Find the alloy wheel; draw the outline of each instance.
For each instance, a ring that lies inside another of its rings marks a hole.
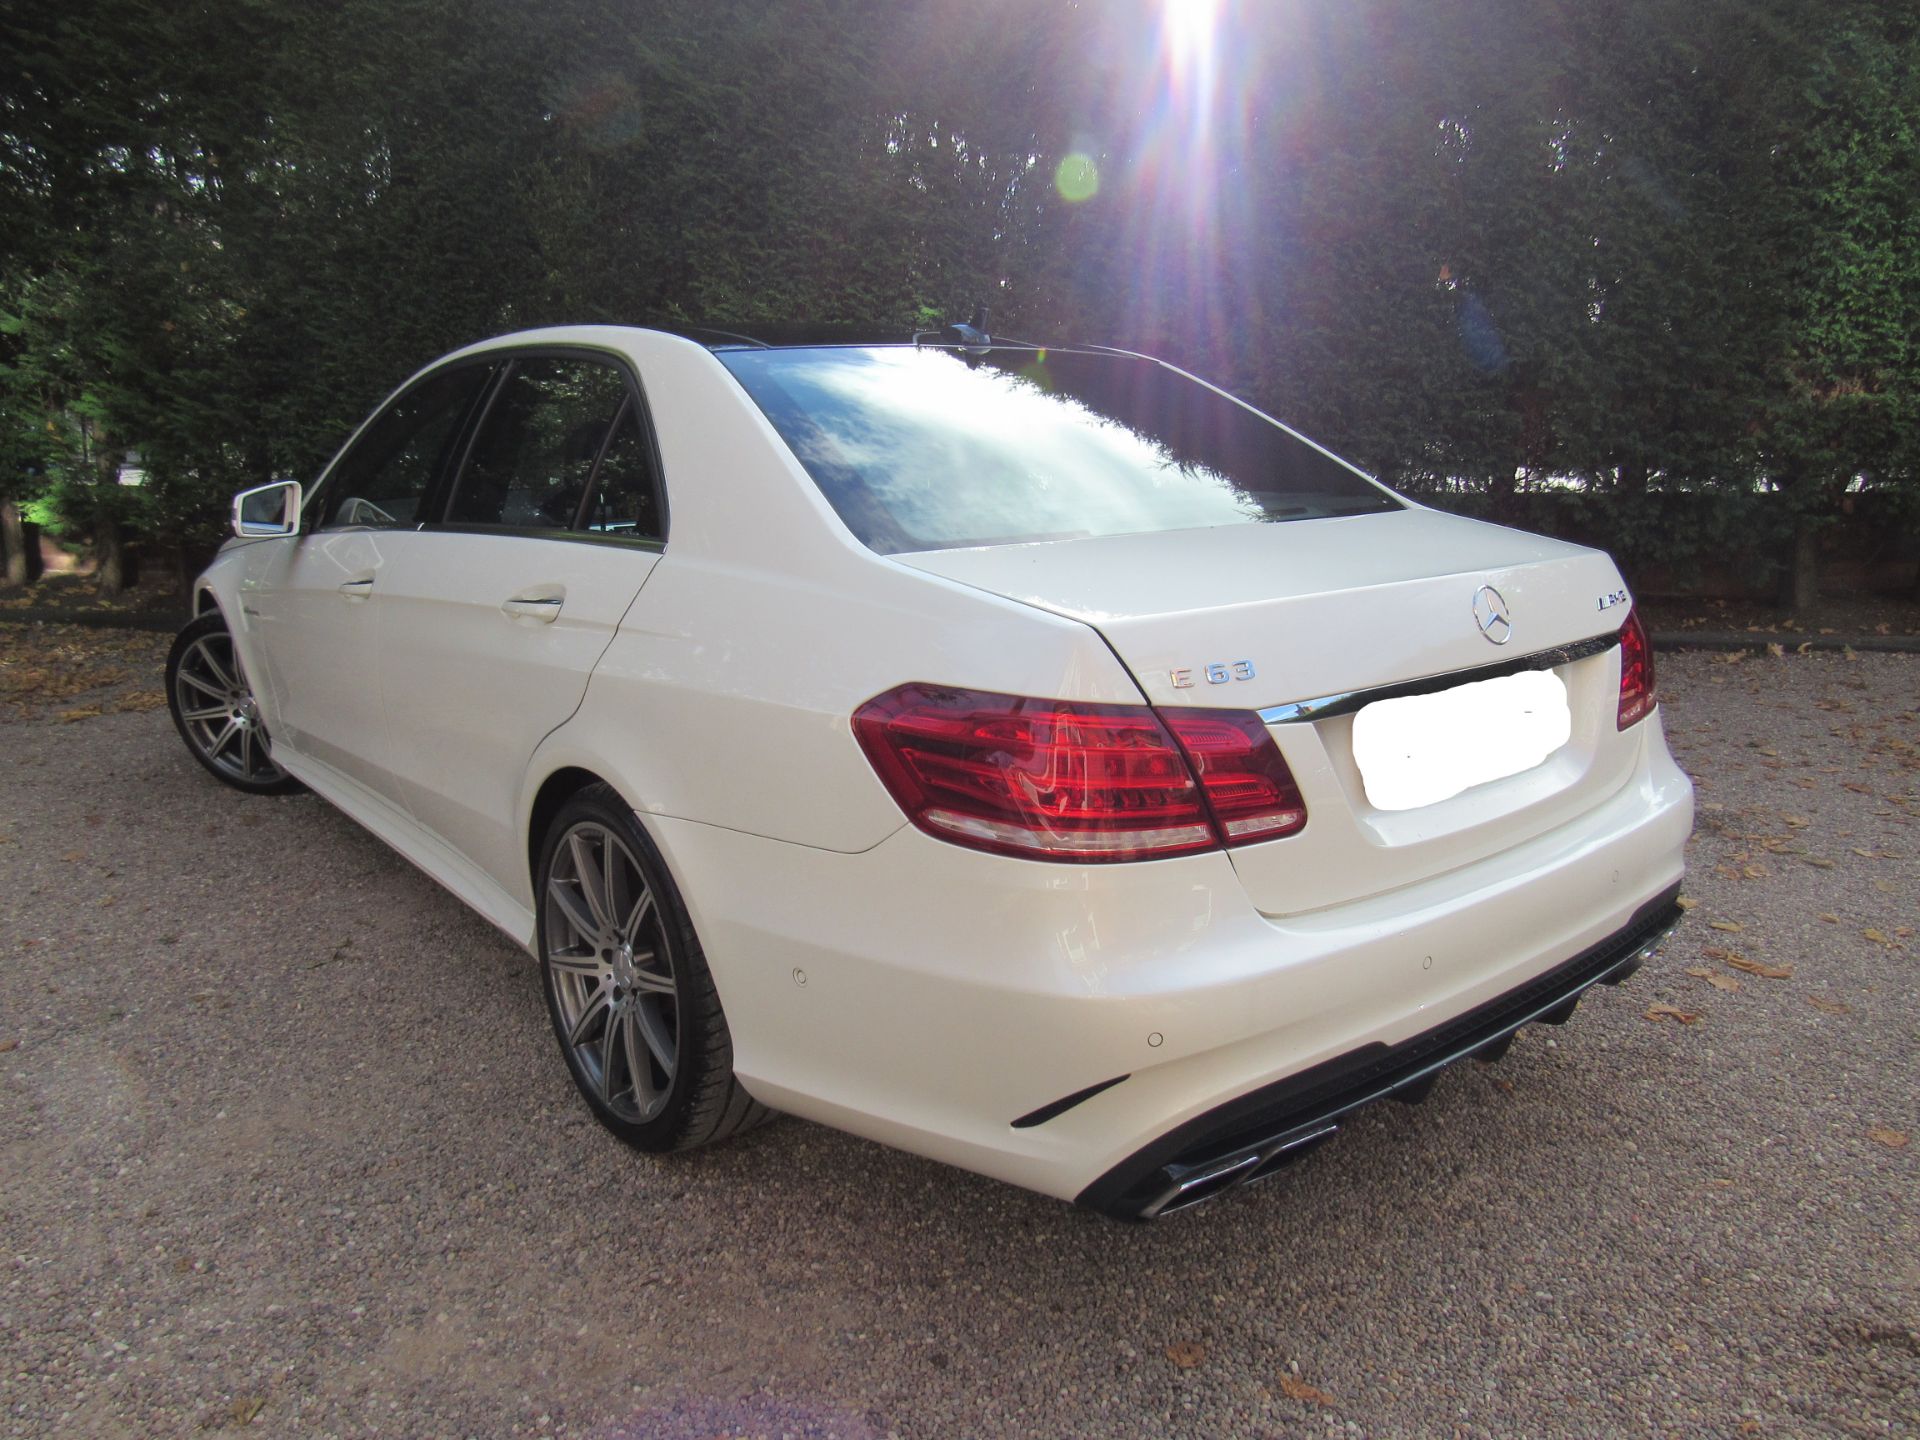
[[[679,1059],[679,999],[673,964],[659,907],[636,858],[623,840],[605,825],[584,820],[567,829],[554,850],[546,879],[545,954],[559,1028],[580,1074],[603,1106],[620,1119],[637,1123],[657,1117],[668,1101]]]
[[[231,635],[217,630],[196,638],[181,655],[173,677],[175,706],[184,732],[205,763],[218,773],[247,785],[265,785],[285,780],[285,773],[271,756],[267,733],[249,684],[234,652]]]

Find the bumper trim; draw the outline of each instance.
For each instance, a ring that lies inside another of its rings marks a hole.
[[[1082,1103],[1130,1078],[1130,1074],[1116,1077],[1085,1088],[1040,1107],[1010,1122],[1012,1128],[1019,1129],[1030,1128],[1044,1124]]]
[[[1564,1023],[1586,990],[1596,983],[1619,984],[1659,949],[1681,920],[1677,884],[1637,909],[1623,929],[1534,979],[1423,1034],[1393,1046],[1371,1044],[1230,1101],[1182,1125],[1119,1164],[1081,1192],[1075,1203],[1119,1218],[1149,1220],[1275,1172],[1333,1134],[1346,1114],[1389,1095],[1412,1102],[1422,1099],[1440,1070],[1476,1052],[1491,1060],[1504,1053],[1516,1031],[1530,1022]]]

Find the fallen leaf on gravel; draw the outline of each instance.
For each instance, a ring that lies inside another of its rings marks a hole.
[[[1798,828],[1805,828],[1811,824],[1811,820],[1807,817],[1795,815],[1785,815],[1781,818],[1789,827]]]
[[[83,706],[61,712],[58,718],[63,723],[70,723],[88,718],[99,717],[102,712],[99,706]]]
[[[1791,978],[1794,972],[1792,966],[1772,966],[1735,954],[1730,953],[1724,962],[1732,968],[1764,978],[1773,979],[1782,979]]]
[[[1839,919],[1838,915],[1830,912],[1823,912],[1818,917],[1822,922],[1833,924],[1839,924]]]
[[[157,690],[144,690],[132,692],[121,697],[112,705],[115,712],[144,712],[163,708],[167,703],[165,694]]]
[[[1645,1012],[1647,1018],[1656,1022],[1670,1018],[1684,1025],[1691,1025],[1700,1019],[1698,1012],[1689,1012],[1667,1004],[1656,1004]]]
[[[1908,1146],[1910,1136],[1906,1133],[1895,1129],[1881,1127],[1875,1127],[1866,1132],[1868,1138],[1889,1148],[1899,1149]]]
[[[1832,869],[1835,863],[1827,859],[1809,856],[1802,859],[1805,864],[1821,869]]]
[[[1173,1343],[1166,1348],[1166,1355],[1173,1364],[1180,1368],[1195,1368],[1203,1362],[1206,1353],[1205,1348],[1197,1343],[1183,1341]]]
[[[1730,992],[1738,992],[1741,988],[1740,982],[1733,977],[1720,974],[1704,967],[1694,967],[1687,970],[1689,975],[1702,979],[1716,988]]]
[[[1843,1003],[1834,1001],[1818,996],[1809,996],[1808,1000],[1814,1007],[1826,1013],[1835,1014],[1850,1014],[1850,1007]]]
[[[247,1425],[262,1412],[267,1402],[264,1397],[250,1397],[244,1396],[235,1398],[232,1404],[231,1413],[235,1424]]]
[[[74,850],[65,853],[62,858],[69,863],[73,863],[81,861],[85,859],[85,852],[78,850]]]
[[[17,1048],[19,1044],[19,1040],[16,1038],[4,1041],[0,1041],[0,1053],[4,1053],[9,1052]]]
[[[1862,784],[1851,782],[1843,782],[1843,788],[1852,792],[1864,795],[1869,795],[1873,793],[1871,787]]]
[[[1677,899],[1676,904],[1684,911],[1689,911],[1697,907],[1699,903],[1697,900],[1690,897],[1682,896]]]
[[[1876,928],[1868,928],[1862,931],[1864,938],[1881,945],[1890,946],[1894,944],[1893,939]]]
[[[1873,882],[1875,890],[1881,893],[1895,893],[1897,886],[1892,882],[1885,879],[1877,879]]]
[[[1779,643],[1771,642],[1766,646],[1768,655],[1776,658],[1783,657],[1785,653],[1784,646]]]
[[[1286,1398],[1305,1403],[1330,1407],[1337,1404],[1332,1396],[1316,1387],[1290,1375],[1283,1374],[1280,1378],[1280,1387]]]
[[[1715,921],[1710,923],[1710,928],[1724,932],[1737,933],[1743,931],[1744,927],[1741,922]]]

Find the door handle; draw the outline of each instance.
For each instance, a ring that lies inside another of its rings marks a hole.
[[[374,583],[373,577],[369,576],[341,583],[338,587],[339,592],[351,600],[365,600],[371,594]]]
[[[551,623],[559,616],[564,604],[564,598],[559,596],[545,597],[531,597],[517,596],[507,599],[501,606],[503,612],[510,617],[531,619],[543,623]]]

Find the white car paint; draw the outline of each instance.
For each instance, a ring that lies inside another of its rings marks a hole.
[[[1071,701],[1261,709],[1474,667],[1607,634],[1625,611],[1597,614],[1595,599],[1625,588],[1604,554],[1417,508],[1370,516],[881,556],[855,540],[746,392],[706,348],[682,338],[624,327],[573,327],[506,337],[459,353],[559,344],[617,355],[640,377],[657,436],[672,518],[664,552],[570,540],[442,531],[336,531],[229,543],[199,583],[233,628],[283,766],[532,950],[531,824],[542,783],[574,768],[604,778],[632,807],[684,894],[732,1029],[736,1072],[766,1104],[1070,1199],[1137,1149],[1224,1102],[1363,1045],[1400,1042],[1504,993],[1604,939],[1679,879],[1693,800],[1652,717],[1617,729],[1618,648],[1550,665],[1569,695],[1572,737],[1542,764],[1415,810],[1372,806],[1352,757],[1353,714],[1270,723],[1312,817],[1297,837],[1128,865],[1053,864],[968,851],[911,827],[854,740],[849,718],[867,699],[909,681]],[[1497,585],[1514,613],[1514,640],[1496,648],[1474,626],[1470,602],[1481,584]],[[1121,1074],[1130,1077],[1043,1124],[1015,1129],[1012,1119]],[[1238,662],[1248,677],[1193,685],[1191,673]],[[507,602],[563,599],[550,625]]]

